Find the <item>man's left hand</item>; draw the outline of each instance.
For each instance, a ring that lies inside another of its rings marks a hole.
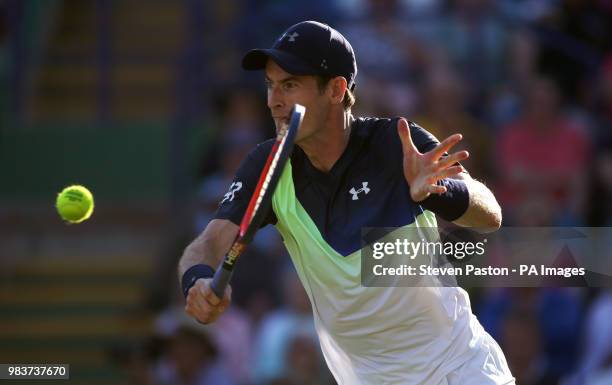
[[[403,167],[404,175],[410,187],[410,193],[411,197],[414,202],[420,202],[424,200],[431,194],[442,194],[446,192],[446,187],[437,185],[439,180],[459,174],[464,170],[462,166],[454,164],[460,161],[467,159],[470,154],[466,151],[461,151],[442,157],[447,152],[462,139],[462,134],[457,134],[451,135],[431,150],[425,153],[420,153],[414,144],[411,138],[409,125],[405,119],[401,118],[397,124],[398,133],[401,140],[403,152]]]

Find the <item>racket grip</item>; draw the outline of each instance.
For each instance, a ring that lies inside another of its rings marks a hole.
[[[223,299],[225,290],[231,279],[233,273],[233,269],[231,270],[226,269],[223,265],[215,272],[213,279],[211,283],[211,289],[219,299]]]
[[[211,288],[215,294],[219,299],[223,299],[225,290],[231,279],[233,272],[234,265],[237,259],[246,248],[246,244],[240,241],[234,242],[224,259],[224,260],[215,273],[211,284]]]

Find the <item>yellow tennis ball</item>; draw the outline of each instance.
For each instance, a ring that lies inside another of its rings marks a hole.
[[[62,190],[57,196],[56,203],[56,207],[59,214],[64,220],[70,223],[79,223],[89,218],[93,212],[94,206],[93,196],[89,190],[83,186],[77,185],[72,185]]]

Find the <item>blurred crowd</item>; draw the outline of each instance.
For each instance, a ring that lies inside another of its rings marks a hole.
[[[239,69],[240,56],[250,48],[270,45],[276,36],[293,23],[309,18],[327,22],[346,36],[356,52],[358,67],[355,116],[403,116],[423,126],[441,140],[455,132],[463,133],[462,149],[468,149],[472,155],[465,165],[474,178],[484,181],[495,193],[504,211],[504,226],[611,226],[612,218],[612,0],[315,0],[300,2],[232,0],[209,4],[211,56],[206,58],[210,81],[210,121],[216,133],[201,163],[192,238],[202,231],[213,215],[242,159],[255,144],[272,135],[273,125],[266,108],[262,74],[245,73]],[[159,316],[153,341],[116,354],[134,384],[203,385],[207,384],[302,385],[333,384],[319,350],[308,299],[272,226],[259,232],[253,246],[241,260],[233,282],[233,307],[213,325],[202,326],[182,316],[182,297],[174,287],[166,290],[178,293]],[[581,384],[612,384],[612,291],[590,288],[497,288],[472,292],[473,308],[480,321],[501,345],[519,385]]]

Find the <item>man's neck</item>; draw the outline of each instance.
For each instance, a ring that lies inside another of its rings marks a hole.
[[[350,112],[351,111],[347,111],[333,119],[331,119],[325,122],[326,127],[320,131],[320,135],[315,135],[305,140],[299,144],[302,149],[308,157],[312,165],[317,169],[323,172],[329,172],[333,166],[341,156],[348,144],[351,131],[351,125],[354,119]]]

